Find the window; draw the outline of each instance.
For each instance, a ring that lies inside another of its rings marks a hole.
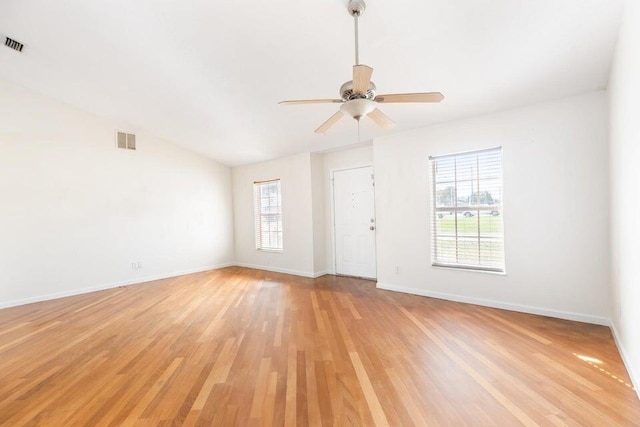
[[[430,157],[431,170],[432,232],[432,265],[499,272],[504,272],[503,198],[502,191],[502,148],[492,149],[434,157]]]
[[[276,251],[282,251],[283,245],[282,211],[281,196],[281,185],[280,180],[273,180],[269,181],[257,182],[254,183],[256,248],[259,250]]]

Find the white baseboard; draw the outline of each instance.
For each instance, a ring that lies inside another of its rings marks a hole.
[[[314,273],[313,278],[317,278],[325,275],[332,274],[330,271],[326,270],[322,270]]]
[[[596,316],[544,308],[477,298],[413,288],[404,287],[377,282],[377,288],[428,297],[483,306],[533,314],[556,318],[606,326],[610,326],[610,320],[605,317]]]
[[[328,273],[323,271],[314,273],[296,270],[285,269],[271,266],[259,265],[244,263],[234,263],[235,266],[244,267],[259,270],[269,271],[273,272],[282,273],[298,276],[310,278],[316,278]]]
[[[321,271],[313,273],[294,270],[282,269],[265,266],[231,262],[226,263],[185,270],[136,278],[132,280],[119,281],[83,288],[58,292],[15,300],[0,302],[0,309],[23,305],[55,299],[109,289],[124,286],[128,286],[189,274],[233,266],[237,266],[282,273],[311,278],[316,278],[330,273],[326,271]]]
[[[617,347],[628,373],[639,399],[640,399],[640,372],[635,370],[628,356],[620,336],[619,332],[618,332],[614,322],[612,321],[610,325],[611,330]]]
[[[225,263],[216,265],[209,266],[186,270],[162,274],[153,275],[137,278],[133,281],[129,280],[108,283],[90,287],[64,291],[32,297],[4,302],[0,302],[0,309],[39,302],[87,293],[124,286],[134,285],[178,276],[227,267],[236,265],[233,263]]]

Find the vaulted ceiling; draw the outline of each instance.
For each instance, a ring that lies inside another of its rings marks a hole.
[[[350,79],[354,56],[352,18],[346,13],[346,0],[272,0],[268,1],[198,0],[123,0],[95,1],[3,0],[0,4],[0,32],[26,44],[23,54],[0,48],[0,76],[89,112],[145,130],[233,166],[305,151],[319,151],[358,143],[357,122],[343,118],[327,135],[316,135],[312,131],[338,109],[336,105],[281,106],[276,102],[286,99],[338,97],[341,84]],[[441,104],[383,105],[383,109],[398,125],[393,132],[606,88],[622,7],[622,0],[368,0],[366,12],[360,22],[361,62],[374,67],[373,80],[381,93],[442,91],[446,98]],[[367,120],[362,120],[360,140],[369,140],[385,133]]]

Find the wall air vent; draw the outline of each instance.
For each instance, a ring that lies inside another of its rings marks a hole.
[[[10,48],[19,52],[22,52],[24,46],[23,44],[8,37],[5,37],[5,46],[9,47]]]
[[[136,138],[135,134],[131,134],[119,131],[116,131],[116,144],[117,148],[122,149],[136,150]]]

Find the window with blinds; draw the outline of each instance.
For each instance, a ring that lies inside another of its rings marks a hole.
[[[464,153],[430,157],[431,172],[432,230],[432,265],[468,269],[501,272],[505,271],[504,252],[502,159],[502,148],[496,148]]]
[[[256,240],[256,248],[259,250],[276,251],[282,251],[283,245],[282,211],[281,194],[281,185],[280,180],[269,180],[271,181],[257,182],[254,183],[255,234]]]

